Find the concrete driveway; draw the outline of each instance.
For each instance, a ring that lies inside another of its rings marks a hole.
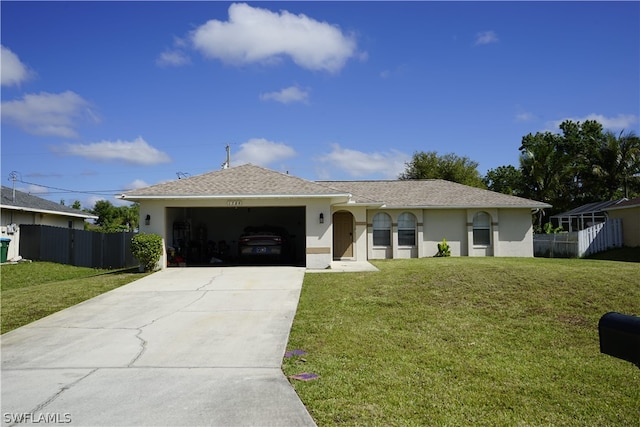
[[[305,269],[292,267],[215,267],[164,270],[3,335],[1,344],[2,366],[2,425],[24,425],[27,420],[39,425],[126,426],[260,426],[264,425],[309,426],[315,424],[282,372],[280,368],[298,301]]]

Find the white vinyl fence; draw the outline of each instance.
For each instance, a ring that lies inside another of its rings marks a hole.
[[[600,252],[617,247],[622,247],[623,242],[622,229],[622,219],[610,219],[603,223],[598,224],[583,230],[569,233],[547,234],[534,234],[534,256],[556,258],[571,258],[580,257]]]

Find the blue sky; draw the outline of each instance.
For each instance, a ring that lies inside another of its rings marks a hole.
[[[416,150],[454,153],[478,162],[480,173],[504,165],[518,165],[518,148],[524,135],[541,131],[559,132],[557,125],[565,119],[600,121],[608,130],[640,132],[640,2],[254,2],[1,2],[2,84],[2,185],[11,186],[10,171],[19,173],[16,188],[69,204],[77,200],[90,209],[99,197],[117,203],[112,194],[177,178],[178,173],[193,175],[219,169],[225,158],[225,145],[231,145],[231,166],[249,162],[308,179],[395,179]]]

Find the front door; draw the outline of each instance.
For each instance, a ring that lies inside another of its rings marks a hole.
[[[337,259],[353,257],[353,217],[350,212],[340,211],[333,214],[333,258]]]

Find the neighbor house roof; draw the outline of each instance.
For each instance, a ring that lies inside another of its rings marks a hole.
[[[352,200],[356,202],[360,200],[376,200],[384,203],[385,207],[465,208],[469,207],[504,208],[550,208],[549,204],[495,192],[439,179],[428,179],[426,180],[398,180],[376,181],[321,181],[321,183],[339,190],[349,192],[353,195]]]
[[[2,186],[1,191],[1,199],[0,206],[4,209],[9,209],[58,215],[71,217],[75,217],[89,219],[96,219],[99,217],[84,212],[80,210],[59,204],[21,191],[15,190],[15,198],[13,189],[8,187]]]
[[[266,198],[287,197],[342,197],[348,199],[348,194],[308,180],[249,164],[211,172],[135,190],[125,193],[120,197],[132,200],[154,198],[213,198],[236,197]]]
[[[442,180],[348,181],[323,181],[313,182],[253,165],[247,164],[152,186],[128,192],[120,197],[131,200],[185,198],[264,197],[337,197],[342,199],[343,203],[393,207],[421,207],[444,208],[459,207],[532,208],[549,208],[549,204],[503,194]]]
[[[606,210],[614,210],[630,208],[636,207],[640,207],[640,197],[636,197],[625,201],[623,201],[613,206],[609,206]]]

